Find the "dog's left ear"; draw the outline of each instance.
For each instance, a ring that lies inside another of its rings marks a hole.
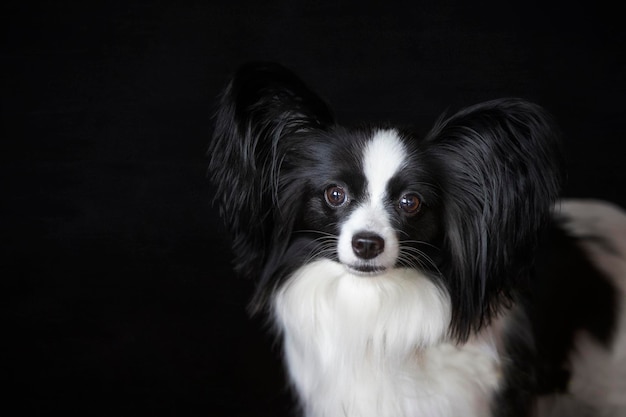
[[[518,99],[503,99],[480,104],[466,109],[438,123],[428,136],[426,142],[432,151],[431,156],[440,169],[443,210],[444,248],[448,260],[443,272],[447,275],[453,299],[453,332],[461,339],[490,319],[502,298],[529,274],[540,232],[547,222],[560,189],[561,169],[560,135],[551,117],[540,106]]]
[[[216,190],[215,200],[219,203],[220,212],[233,239],[233,248],[235,256],[235,269],[244,276],[257,278],[262,272],[269,255],[270,248],[276,251],[277,245],[288,241],[277,234],[284,233],[288,226],[289,207],[279,207],[278,198],[286,198],[280,189],[281,182],[297,164],[297,153],[302,151],[302,142],[308,133],[324,130],[334,122],[331,113],[326,104],[289,70],[279,64],[261,62],[246,64],[235,73],[222,94],[215,120],[215,129],[209,150],[210,162],[209,166],[210,176]],[[297,196],[291,196],[291,201],[298,202]]]

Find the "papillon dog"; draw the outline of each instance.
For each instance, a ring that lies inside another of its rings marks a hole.
[[[626,214],[604,201],[558,201],[562,179],[560,134],[550,115],[539,106],[521,99],[497,99],[440,117],[428,134],[421,136],[408,128],[381,126],[342,127],[335,122],[329,106],[286,67],[271,63],[251,63],[237,70],[221,95],[210,150],[210,173],[221,215],[232,237],[235,270],[258,283],[251,310],[268,314],[281,341],[287,372],[301,412],[306,417],[453,417],[558,415],[625,415],[626,407],[626,322],[623,308],[626,285]]]

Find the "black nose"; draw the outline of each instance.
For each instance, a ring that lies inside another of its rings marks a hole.
[[[384,251],[384,239],[378,234],[362,232],[354,235],[352,241],[352,247],[356,256],[363,259],[372,259]]]

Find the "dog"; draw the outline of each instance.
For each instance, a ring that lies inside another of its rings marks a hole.
[[[423,138],[408,127],[362,125],[348,128],[336,123],[328,104],[287,68],[275,63],[257,62],[243,65],[233,76],[220,96],[209,154],[209,173],[222,217],[232,238],[235,271],[257,283],[250,310],[268,314],[282,345],[286,367],[301,413],[307,417],[372,416],[445,416],[626,415],[626,315],[623,308],[626,290],[626,214],[608,202],[558,200],[564,176],[561,136],[553,118],[538,105],[516,98],[498,99],[468,107],[450,116],[443,115]]]

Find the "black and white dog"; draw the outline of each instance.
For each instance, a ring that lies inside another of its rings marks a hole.
[[[626,415],[626,322],[623,307],[626,290],[626,215],[607,203],[557,201],[561,179],[559,135],[549,115],[538,106],[516,98],[485,102],[440,119],[424,138],[411,131],[382,125],[348,129],[335,124],[328,106],[291,72],[278,64],[256,63],[243,66],[233,77],[221,97],[210,154],[210,171],[221,213],[232,235],[236,271],[259,282],[253,309],[268,311],[282,340],[286,365],[306,417],[338,417],[592,415]]]

